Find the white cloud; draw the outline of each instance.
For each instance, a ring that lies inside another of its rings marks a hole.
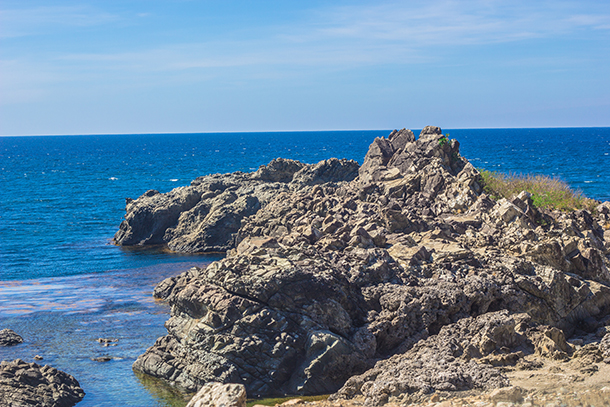
[[[77,6],[48,6],[25,9],[8,9],[0,10],[0,19],[1,23],[0,38],[8,38],[47,33],[61,27],[85,27],[106,24],[119,20],[120,16],[86,5],[81,5]]]
[[[596,29],[610,24],[610,8],[602,6],[601,14],[594,14],[595,9],[587,13],[577,13],[583,9],[578,2],[519,2],[497,1],[438,1],[436,2],[410,2],[388,3],[372,6],[352,6],[320,11],[317,15],[317,21],[304,28],[297,41],[339,39],[360,39],[366,41],[393,41],[405,43],[415,47],[423,47],[433,45],[461,45],[484,44],[520,41],[533,38],[554,37],[568,34],[577,29],[586,28]]]
[[[94,79],[133,76],[135,80],[167,81],[178,80],[206,81],[235,74],[239,80],[264,77],[292,77],[309,74],[315,70],[326,71],[381,65],[403,65],[442,62],[444,50],[483,45],[522,42],[543,38],[557,39],[569,37],[574,31],[607,29],[610,25],[610,7],[583,6],[574,2],[451,1],[435,1],[386,2],[381,4],[337,7],[327,6],[302,14],[299,20],[268,26],[247,28],[248,38],[234,35],[232,40],[190,37],[188,42],[169,44],[156,47],[145,43],[127,44],[121,52],[95,52],[63,54],[43,57],[35,56],[23,57],[19,64],[32,69],[9,69],[7,64],[0,68],[4,76],[15,83],[33,83],[27,78],[35,77],[38,84]],[[48,30],[54,27],[81,27],[115,23],[124,17],[88,6],[72,7],[41,7],[37,9],[0,11],[1,20],[10,22],[3,30],[3,35],[15,35]],[[515,64],[559,65],[559,61],[548,55],[510,59]],[[139,15],[132,14],[132,18],[145,17],[146,13]],[[569,62],[570,56],[560,56]]]

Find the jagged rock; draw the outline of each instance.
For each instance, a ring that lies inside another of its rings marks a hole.
[[[572,346],[567,342],[563,331],[555,327],[545,327],[543,330],[535,335],[534,344],[536,354],[545,357],[557,360],[566,360],[573,352]]]
[[[46,365],[42,367],[35,363],[27,363],[19,359],[11,362],[4,361],[0,362],[0,404],[8,406],[72,407],[81,400],[85,394],[76,379],[68,374]]]
[[[276,159],[265,166],[261,166],[256,172],[249,174],[239,172],[223,175],[217,174],[201,177],[193,181],[189,187],[181,187],[164,194],[150,190],[135,200],[127,199],[125,219],[114,237],[114,242],[119,245],[166,245],[172,250],[178,252],[223,252],[236,247],[235,236],[240,228],[242,219],[254,214],[263,207],[277,195],[295,188],[300,188],[321,183],[351,181],[357,174],[358,164],[351,160],[329,159],[314,165],[307,165],[294,160]]]
[[[436,391],[461,391],[476,388],[488,390],[508,385],[508,380],[500,371],[486,364],[477,363],[472,357],[476,354],[486,355],[505,345],[512,345],[520,340],[519,335],[514,332],[515,323],[506,312],[484,314],[475,319],[467,318],[441,328],[439,334],[420,341],[404,354],[396,355],[377,363],[374,368],[361,375],[350,378],[342,388],[332,397],[333,399],[350,398],[360,395],[365,397],[365,405],[378,406],[389,402],[402,402],[401,396],[412,393],[430,394]],[[509,333],[508,337],[503,335]]]
[[[293,393],[313,394],[333,392],[354,372],[360,372],[367,368],[374,337],[353,324],[363,324],[358,311],[363,305],[364,300],[346,279],[347,265],[333,264],[332,259],[311,252],[304,261],[299,259],[301,252],[274,248],[274,244],[261,244],[255,254],[242,254],[214,263],[179,291],[174,290],[168,298],[172,308],[172,317],[167,324],[169,335],[161,339],[134,363],[134,368],[165,379],[189,390],[194,390],[207,381],[216,380],[244,383],[250,395]],[[243,250],[243,242],[237,250]]]
[[[250,395],[333,393],[343,386],[337,397],[365,396],[372,405],[391,400],[408,402],[431,390],[488,389],[509,384],[497,367],[533,365],[523,357],[585,359],[594,353],[576,350],[565,339],[577,332],[596,332],[610,320],[610,243],[604,228],[610,221],[610,211],[561,213],[538,210],[526,191],[498,203],[482,192],[480,174],[459,152],[459,143],[442,135],[441,128],[428,126],[416,140],[412,132],[404,129],[374,140],[356,177],[356,164],[343,160],[327,160],[309,167],[278,159],[253,174],[214,175],[195,180],[190,188],[201,188],[202,199],[195,207],[219,202],[216,212],[237,213],[230,205],[245,197],[256,197],[261,206],[236,222],[222,248],[229,248],[225,259],[165,280],[155,290],[155,297],[166,299],[172,308],[167,333],[134,362],[134,368],[195,392],[208,381],[243,383]],[[164,234],[171,248],[220,248],[221,236],[209,241],[191,234],[180,222],[195,226],[190,208]],[[151,200],[168,201],[170,194],[151,193],[127,205],[138,209]],[[199,224],[211,236],[223,227],[224,214],[218,221]],[[223,201],[231,193],[236,200]]]
[[[609,361],[606,363],[610,363],[610,334],[606,334],[603,338],[600,343],[600,349],[602,353],[602,355],[605,361]]]
[[[209,382],[202,386],[202,387],[192,398],[187,405],[187,407],[246,407],[246,391],[244,386],[240,384],[224,384],[216,382]]]
[[[359,164],[352,160],[332,158],[320,162],[314,165],[304,166],[302,169],[295,173],[291,181],[294,185],[293,188],[304,186],[309,186],[328,183],[333,183],[347,181],[351,181],[357,177],[359,168]]]
[[[23,338],[12,330],[10,329],[2,329],[4,330],[0,330],[0,346],[11,346],[16,345],[23,342]]]
[[[295,173],[302,169],[306,165],[298,161],[280,158],[276,158],[267,165],[262,165],[252,176],[253,179],[259,179],[265,181],[287,183],[291,181]]]

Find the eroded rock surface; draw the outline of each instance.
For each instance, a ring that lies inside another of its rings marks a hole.
[[[605,333],[610,327],[610,205],[602,203],[594,214],[584,210],[568,213],[538,211],[527,192],[496,202],[483,193],[479,172],[459,153],[459,142],[445,138],[439,128],[428,126],[417,138],[406,128],[374,141],[354,180],[351,163],[332,159],[310,167],[280,159],[254,173],[204,177],[188,188],[144,198],[127,213],[126,222],[131,225],[150,199],[166,200],[206,184],[200,192],[212,190],[211,183],[235,179],[235,196],[256,196],[236,192],[240,188],[273,190],[264,198],[256,197],[261,206],[242,218],[225,243],[181,232],[179,220],[192,215],[191,208],[176,217],[179,223],[163,232],[171,248],[228,247],[227,257],[203,269],[196,268],[160,283],[154,295],[167,300],[172,308],[167,334],[135,362],[134,368],[195,392],[209,381],[243,383],[250,395],[337,393],[335,399],[362,397],[372,406],[438,391],[472,390],[490,391],[510,384],[500,366],[530,366],[529,356],[549,360],[579,360],[584,355],[600,364],[609,352]],[[568,342],[569,337],[593,335],[581,352]],[[210,237],[215,229],[209,221],[202,226]],[[150,225],[165,224],[153,216]],[[188,236],[190,244],[179,245]]]
[[[171,250],[179,252],[223,252],[235,246],[235,236],[241,225],[242,219],[255,213],[280,193],[302,187],[321,183],[349,181],[357,176],[358,163],[350,160],[329,159],[314,165],[306,165],[297,161],[284,159],[276,159],[252,173],[215,174],[197,178],[187,187],[181,187],[163,194],[151,189],[135,200],[127,198],[125,219],[114,237],[114,242],[119,245],[167,245]]]
[[[47,365],[41,366],[35,363],[28,363],[19,359],[10,362],[4,361],[0,362],[0,406],[28,406],[51,407],[70,407],[81,401],[85,394],[76,379],[70,375]]]
[[[245,388],[242,384],[224,384],[216,382],[210,382],[205,384],[191,400],[186,407],[246,407],[246,400],[247,396]]]
[[[11,346],[19,344],[23,342],[23,338],[11,329],[4,329],[0,330],[0,346]]]

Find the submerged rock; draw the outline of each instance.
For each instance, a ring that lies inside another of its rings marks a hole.
[[[0,404],[8,406],[72,407],[83,399],[85,394],[76,379],[70,375],[47,365],[41,366],[35,363],[27,363],[19,359],[11,362],[4,361],[0,362]]]
[[[599,332],[598,341],[604,336],[603,326],[610,326],[610,245],[603,225],[610,224],[610,213],[603,204],[594,215],[586,211],[567,213],[538,211],[527,192],[498,203],[483,193],[479,172],[459,153],[459,143],[443,136],[440,128],[428,126],[417,139],[406,128],[374,140],[356,177],[355,162],[328,160],[312,166],[279,159],[251,174],[214,175],[195,180],[192,186],[163,194],[150,193],[129,204],[125,222],[115,238],[139,235],[132,242],[147,242],[142,236],[162,236],[171,248],[183,250],[225,248],[228,256],[204,269],[196,268],[166,280],[155,289],[155,296],[167,300],[172,310],[165,335],[135,361],[133,368],[194,392],[207,382],[242,383],[251,396],[336,393],[336,399],[365,398],[367,405],[406,401],[437,391],[490,390],[511,384],[498,367],[520,364],[527,355],[554,360],[579,357],[565,338]],[[198,205],[216,206],[214,213],[235,213],[233,203],[255,198],[260,205],[232,217],[230,234],[224,225],[224,215],[196,223],[193,209]],[[192,190],[206,197],[166,222],[163,210],[186,201]],[[234,199],[223,201],[224,194],[232,193]],[[162,234],[154,231],[171,223]]]

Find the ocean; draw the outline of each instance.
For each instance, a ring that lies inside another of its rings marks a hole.
[[[37,353],[47,363],[76,376],[87,394],[79,406],[158,406],[185,405],[179,394],[155,380],[135,375],[131,369],[132,361],[165,332],[163,325],[169,311],[165,304],[153,300],[151,294],[155,284],[194,265],[204,265],[220,257],[216,255],[185,255],[150,249],[117,248],[110,242],[124,215],[125,198],[135,198],[151,188],[165,193],[202,175],[238,171],[251,171],[279,156],[312,163],[332,157],[353,159],[361,163],[372,139],[389,134],[390,130],[364,131],[111,135],[0,137],[0,329],[10,328],[24,336],[25,344],[0,349],[0,360],[22,359],[30,362]],[[461,143],[461,153],[477,167],[502,172],[541,174],[559,177],[589,197],[610,201],[610,128],[552,128],[543,129],[442,129]],[[117,346],[103,347],[96,339],[106,337],[118,338]],[[100,356],[110,356],[112,360],[105,362],[93,361]]]

